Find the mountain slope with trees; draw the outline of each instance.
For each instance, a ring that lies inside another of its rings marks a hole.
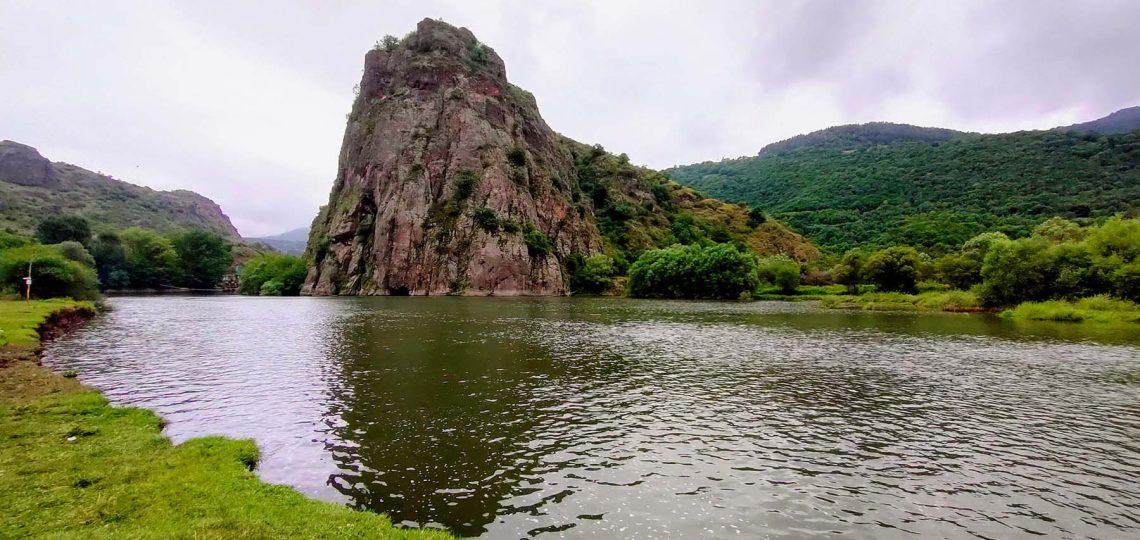
[[[821,143],[764,155],[682,166],[662,171],[667,175],[710,196],[752,205],[787,223],[823,247],[838,253],[850,248],[906,244],[941,250],[961,243],[984,231],[1000,231],[1013,236],[1026,236],[1035,225],[1051,217],[1101,218],[1120,213],[1133,216],[1140,201],[1140,131],[1110,134],[1055,130],[988,135],[958,134],[941,141],[908,141],[885,144],[835,145],[834,139],[820,138]]]
[[[71,164],[49,161],[32,147],[11,141],[0,141],[0,228],[23,234],[30,234],[44,217],[69,215],[82,217],[90,221],[96,228],[121,229],[136,227],[165,231],[180,229],[205,229],[233,239],[241,238],[238,231],[214,201],[189,190],[159,191],[121,181]]]

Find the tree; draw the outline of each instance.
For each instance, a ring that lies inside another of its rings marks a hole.
[[[189,288],[210,289],[215,288],[232,264],[231,246],[227,240],[218,234],[201,230],[189,230],[172,236],[171,243],[177,257],[177,275],[181,283]]]
[[[992,243],[985,257],[981,272],[983,281],[979,290],[981,299],[987,306],[1004,306],[1011,305],[1027,300],[1043,300],[1048,298],[1050,265],[1048,258],[1049,241],[1039,236],[1025,239]]]
[[[1045,238],[1055,243],[1079,241],[1084,238],[1086,231],[1077,224],[1061,217],[1053,217],[1043,222],[1033,229],[1033,235]]]
[[[253,257],[241,268],[239,290],[242,294],[274,296],[278,295],[291,296],[298,295],[303,284],[307,271],[304,261],[301,257],[277,253],[264,253]]]
[[[61,255],[70,260],[78,262],[92,268],[95,268],[95,262],[93,257],[83,245],[78,242],[69,240],[69,241],[62,242],[53,246]]]
[[[78,216],[63,216],[59,217],[50,217],[41,221],[37,227],[36,234],[37,239],[43,244],[56,244],[67,241],[75,241],[85,245],[89,242],[91,235],[90,227],[86,219]]]
[[[94,269],[83,264],[64,257],[56,246],[47,246],[34,244],[4,250],[0,255],[0,288],[6,288],[16,292],[24,290],[24,278],[27,274],[29,263],[31,263],[33,280],[32,295],[37,298],[66,297],[77,299],[93,299],[98,296],[97,281]]]
[[[131,286],[137,288],[154,288],[169,285],[174,277],[177,265],[177,255],[169,240],[154,231],[135,227],[124,229],[120,235],[124,253],[126,271],[130,278]]]
[[[757,267],[760,281],[769,283],[779,288],[780,292],[785,295],[794,294],[800,283],[801,272],[799,264],[783,254],[759,259]]]
[[[957,289],[967,289],[981,281],[981,259],[962,253],[949,253],[936,260],[935,269],[939,280]]]
[[[125,288],[130,286],[129,274],[126,270],[126,259],[124,249],[119,235],[113,232],[104,232],[97,235],[91,244],[90,252],[95,261],[95,267],[102,287],[116,289]]]
[[[865,279],[876,286],[880,291],[916,292],[916,283],[918,278],[921,261],[918,253],[914,248],[907,246],[894,246],[876,252],[868,257],[863,271]]]
[[[830,272],[835,283],[846,286],[848,293],[853,294],[858,293],[858,285],[862,282],[863,268],[866,262],[867,255],[859,250],[852,249],[846,252],[839,263],[832,268]]]
[[[617,266],[613,258],[604,254],[594,254],[575,263],[574,267],[570,272],[570,287],[573,292],[581,292],[595,294],[600,294],[609,290],[613,284],[613,278],[617,273]]]
[[[635,297],[735,299],[754,290],[758,284],[756,257],[750,253],[741,251],[733,244],[724,243],[702,246],[677,244],[667,248],[647,251],[629,268],[629,294]]]

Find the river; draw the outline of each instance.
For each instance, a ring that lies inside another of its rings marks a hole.
[[[573,298],[261,298],[213,297],[112,297],[111,310],[71,336],[48,344],[44,362],[55,369],[72,369],[116,403],[150,408],[170,422],[164,430],[176,442],[212,433],[256,440],[263,453],[257,472],[268,482],[288,484],[311,496],[379,511],[405,526],[443,526],[461,535],[512,538],[543,535],[636,538],[803,537],[807,536],[1004,538],[1031,535],[1117,537],[1140,536],[1140,335],[1132,328],[1015,323],[989,315],[872,313],[822,310],[805,303],[732,303]]]

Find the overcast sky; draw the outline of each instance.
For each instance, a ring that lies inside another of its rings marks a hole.
[[[511,2],[445,1],[101,1],[0,0],[0,138],[31,144],[46,156],[159,189],[189,188],[218,201],[244,236],[266,235],[308,225],[331,188],[345,120],[366,51],[385,34],[404,35],[426,16],[469,28],[504,58],[511,81],[533,92],[548,124],[565,135],[630,155],[634,162],[658,167],[753,154],[767,143],[832,125],[882,120],[987,132],[1051,127],[1092,119],[1140,102],[1140,1],[772,1]]]

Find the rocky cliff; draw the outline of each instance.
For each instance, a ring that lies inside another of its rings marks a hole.
[[[239,238],[238,231],[214,201],[194,192],[185,190],[159,191],[125,182],[70,164],[50,161],[32,147],[11,141],[0,141],[0,226],[29,234],[44,217],[56,215],[78,215],[86,218],[96,227],[105,226],[120,228],[138,226],[160,230],[190,227],[211,230],[233,238]]]
[[[628,160],[556,135],[540,117],[533,95],[508,83],[502,59],[466,29],[427,19],[401,41],[391,40],[366,54],[362,81],[348,121],[330,200],[314,221],[308,245],[309,270],[304,290],[308,294],[403,294],[556,295],[569,293],[565,267],[569,258],[606,251],[620,256],[676,241],[670,234],[672,218],[689,209],[687,221],[705,224],[726,219],[723,238],[761,247],[763,241],[748,242],[744,236],[775,238],[797,246],[790,251],[805,259],[815,256],[814,248],[799,236],[772,222],[770,235],[746,225],[745,209],[711,200],[714,209],[701,206],[707,200],[653,172],[628,165]]]

